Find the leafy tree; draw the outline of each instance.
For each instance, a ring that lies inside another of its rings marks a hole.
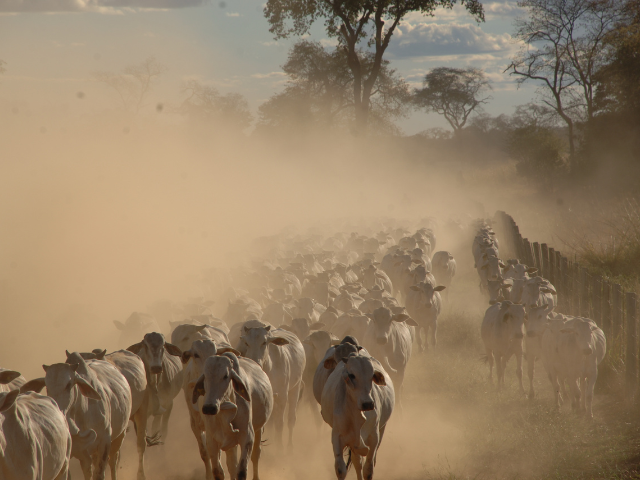
[[[516,167],[519,174],[550,187],[555,173],[564,165],[562,154],[563,148],[562,141],[554,132],[552,128],[538,125],[529,125],[516,128],[509,134],[507,149],[511,157],[517,161]]]
[[[313,23],[323,18],[327,36],[338,39],[339,45],[346,50],[346,63],[353,77],[352,87],[357,131],[361,132],[366,129],[371,108],[371,98],[376,89],[376,83],[382,69],[384,54],[399,23],[407,15],[415,11],[431,17],[438,7],[451,8],[458,0],[272,0],[268,0],[263,13],[270,23],[270,31],[278,39],[296,35],[300,36],[308,33]],[[459,0],[478,21],[484,21],[483,5],[477,0]],[[373,50],[370,67],[365,69],[365,60],[363,51],[358,49],[358,44],[364,39]]]
[[[249,127],[253,119],[247,100],[243,95],[236,93],[230,93],[223,95],[213,86],[205,85],[196,80],[189,80],[182,86],[182,93],[188,96],[177,110],[195,122],[203,124],[214,123],[239,130],[243,130]]]
[[[116,73],[100,71],[91,73],[94,79],[110,88],[117,94],[122,107],[124,111],[129,112],[138,113],[145,105],[145,100],[152,88],[154,83],[160,75],[166,71],[166,67],[158,62],[155,57],[151,56],[139,64],[125,67],[121,73]]]
[[[460,131],[465,125],[470,115],[481,110],[482,105],[493,97],[483,96],[486,91],[492,89],[483,71],[475,68],[462,69],[446,67],[438,67],[427,73],[423,82],[424,87],[415,91],[415,101],[417,105],[424,108],[428,111],[434,111],[444,116],[453,129],[455,133]]]
[[[346,61],[347,51],[340,47],[328,51],[318,42],[304,40],[295,44],[290,51],[287,61],[282,67],[288,78],[287,83],[283,91],[274,95],[259,108],[260,125],[274,127],[286,126],[299,128],[319,125],[324,126],[337,126],[353,125],[356,117],[356,103],[353,96],[353,74]],[[387,129],[393,129],[392,124],[393,120],[406,115],[410,105],[410,93],[407,83],[397,75],[395,70],[390,68],[388,61],[383,60],[370,99],[369,121]],[[373,52],[359,52],[362,72],[369,72],[373,67],[375,60]]]
[[[529,80],[535,81],[541,87],[539,91],[543,103],[554,110],[567,125],[569,133],[570,156],[575,167],[575,135],[576,123],[592,118],[594,113],[594,75],[606,59],[605,37],[614,26],[619,16],[619,0],[521,0],[517,4],[528,11],[528,17],[517,19],[515,38],[525,44],[506,70],[517,76],[519,84]]]

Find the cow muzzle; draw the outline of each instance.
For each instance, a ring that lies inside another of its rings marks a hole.
[[[202,413],[206,415],[215,415],[218,413],[219,409],[217,405],[205,404],[202,408]]]
[[[375,407],[375,403],[372,399],[372,401],[363,402],[361,408],[362,411],[370,411],[374,409]]]
[[[382,345],[383,345],[387,344],[388,340],[386,337],[378,337],[377,340],[377,344]]]
[[[151,366],[150,369],[151,373],[154,374],[158,374],[162,373],[163,369],[164,368],[160,365],[161,366]]]

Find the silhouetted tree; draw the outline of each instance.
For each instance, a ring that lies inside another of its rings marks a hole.
[[[552,187],[553,178],[556,173],[564,164],[562,156],[563,147],[562,141],[551,128],[537,125],[529,125],[516,128],[509,134],[507,150],[511,157],[517,161],[516,168],[521,175],[539,183],[546,189]]]
[[[166,67],[158,62],[155,57],[151,56],[139,64],[125,67],[121,73],[116,73],[100,71],[91,73],[95,80],[107,86],[117,94],[122,107],[124,111],[129,112],[138,113],[141,108],[145,106],[144,102],[154,83],[160,75],[166,71]]]
[[[290,51],[287,61],[282,67],[288,78],[287,83],[283,91],[274,95],[259,108],[260,125],[274,127],[279,126],[300,127],[321,125],[326,126],[341,126],[353,124],[356,118],[356,102],[353,96],[354,76],[346,61],[347,51],[342,46],[328,51],[318,42],[304,40],[295,44]],[[408,84],[397,75],[395,70],[390,68],[388,61],[383,60],[373,89],[369,98],[370,122],[387,129],[393,129],[393,120],[406,115],[410,107],[410,94]],[[375,62],[374,53],[357,51],[361,62],[361,71],[368,73],[373,67]]]
[[[605,37],[615,25],[620,13],[619,0],[520,0],[517,5],[527,10],[528,16],[517,20],[515,37],[525,44],[506,70],[517,76],[520,84],[530,79],[538,83],[543,103],[552,108],[567,125],[569,133],[570,156],[575,167],[575,134],[576,122],[588,120],[594,115],[594,75],[606,59]]]
[[[424,108],[428,111],[436,112],[444,116],[455,132],[459,132],[465,125],[470,115],[481,110],[481,106],[493,97],[483,95],[486,91],[492,88],[482,70],[474,68],[461,69],[446,67],[438,67],[426,74],[423,84],[423,88],[415,90],[414,100],[417,105]]]
[[[182,92],[188,96],[178,109],[179,113],[187,116],[192,120],[199,123],[215,123],[219,126],[229,127],[239,130],[243,130],[249,127],[253,119],[247,100],[243,95],[236,93],[221,94],[215,87],[203,84],[196,80],[189,80],[182,86]]]
[[[366,129],[371,108],[371,98],[376,89],[376,83],[383,65],[383,57],[398,24],[406,15],[415,12],[432,16],[438,7],[452,8],[457,0],[277,0],[268,0],[263,13],[270,23],[270,32],[274,34],[276,39],[308,33],[312,24],[319,19],[323,19],[327,35],[332,38],[336,38],[346,52],[345,60],[353,78],[352,84],[354,107],[357,131],[361,132]],[[477,0],[459,0],[478,21],[484,21],[483,5]],[[359,43],[364,40],[373,48],[372,61],[368,69],[364,68],[363,51],[357,49]]]

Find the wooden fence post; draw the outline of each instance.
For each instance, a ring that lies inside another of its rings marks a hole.
[[[623,303],[622,286],[619,284],[614,284],[612,287],[611,297],[612,301],[612,314],[611,318],[612,322],[612,331],[613,339],[617,340],[623,330]]]
[[[562,307],[561,313],[567,314],[571,314],[572,296],[572,286],[569,265],[567,257],[561,255],[561,279],[563,296],[559,299]]]
[[[534,242],[533,245],[533,250],[534,264],[538,269],[538,276],[543,276],[542,265],[541,252],[540,245],[538,242]]]
[[[573,292],[572,299],[572,310],[571,314],[575,316],[580,316],[580,297],[581,293],[580,270],[580,266],[579,262],[573,262],[572,275],[572,288]]]
[[[629,397],[634,397],[637,386],[637,340],[636,336],[637,314],[637,295],[633,292],[626,292],[626,331],[627,335],[626,350],[626,373],[627,393]]]
[[[558,266],[556,262],[556,256],[554,248],[549,248],[548,254],[549,262],[549,275],[548,279],[555,287],[557,292],[560,293],[561,287],[558,286],[556,281]]]
[[[549,260],[549,256],[548,245],[544,243],[540,245],[541,260],[542,272],[542,276],[548,280],[550,276]]]
[[[592,277],[591,285],[592,289],[591,295],[592,305],[591,319],[594,320],[599,327],[602,328],[602,283],[603,279],[601,275],[597,275]]]
[[[523,247],[524,251],[523,253],[523,257],[521,261],[523,263],[530,267],[534,266],[533,263],[531,256],[532,250],[531,244],[527,238],[523,238]]]
[[[611,285],[609,281],[604,281],[602,288],[601,308],[602,322],[602,328],[605,334],[605,337],[612,340],[611,315]]]
[[[581,317],[590,318],[590,304],[589,299],[590,276],[587,271],[586,267],[580,267],[580,301],[579,314]]]

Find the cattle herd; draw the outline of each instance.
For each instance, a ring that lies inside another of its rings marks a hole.
[[[86,479],[103,479],[108,465],[113,479],[117,479],[120,451],[130,420],[134,428],[139,459],[137,479],[145,479],[144,450],[167,439],[169,420],[176,397],[182,392],[207,479],[223,479],[225,474],[220,460],[224,451],[228,477],[246,479],[251,460],[253,478],[257,480],[266,429],[274,449],[292,449],[299,404],[307,406],[320,431],[323,421],[329,424],[337,478],[344,479],[351,464],[359,479],[372,479],[377,455],[394,410],[401,410],[405,372],[415,343],[419,352],[437,347],[438,316],[450,301],[447,290],[456,280],[456,260],[450,251],[436,251],[435,222],[426,218],[416,231],[387,226],[377,234],[338,233],[327,238],[320,235],[281,235],[259,238],[260,259],[224,273],[212,270],[206,274],[207,293],[183,303],[159,303],[147,313],[134,312],[124,323],[116,322],[123,350],[111,352],[88,345],[85,352],[67,352],[64,362],[44,366],[44,376],[27,381],[15,370],[0,369],[0,478],[8,480],[67,479],[71,457],[77,458]],[[498,387],[503,387],[507,360],[516,356],[519,386],[523,394],[522,360],[527,359],[530,399],[534,396],[533,380],[535,361],[541,358],[560,408],[568,386],[573,409],[590,415],[597,368],[606,351],[604,334],[592,320],[555,313],[556,293],[551,283],[517,260],[500,260],[498,240],[489,220],[477,220],[464,227],[452,222],[442,229],[467,239],[480,280],[480,291],[490,303],[480,327],[491,381],[495,362]],[[221,304],[225,307],[220,319],[213,314]],[[38,394],[46,387],[47,397]],[[170,343],[162,332],[170,333]]]

